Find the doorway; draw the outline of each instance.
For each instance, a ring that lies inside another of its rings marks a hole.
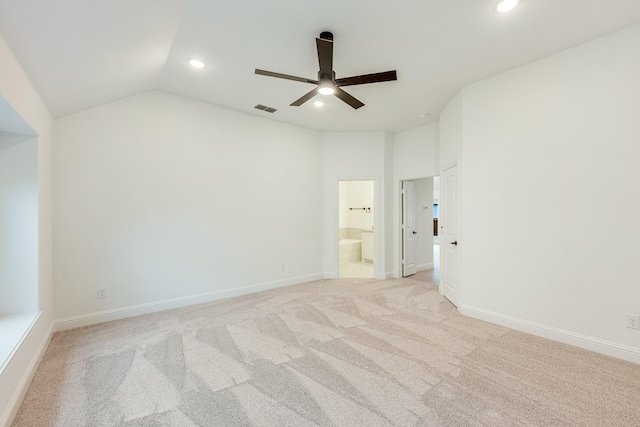
[[[375,231],[374,227],[376,214],[374,204],[375,181],[371,180],[359,181],[350,181],[339,181],[339,201],[338,205],[339,213],[339,240],[338,244],[339,262],[338,277],[343,278],[374,278]]]
[[[426,281],[434,285],[439,285],[440,274],[439,269],[439,247],[436,240],[434,223],[437,213],[439,194],[439,178],[436,176],[400,181],[400,273],[402,277],[413,276],[418,279]]]
[[[441,276],[440,274],[441,260],[440,247],[441,231],[442,227],[440,219],[440,176],[435,176],[433,179],[433,206],[432,210],[433,232],[433,261],[434,265],[433,276],[434,282],[439,285]]]

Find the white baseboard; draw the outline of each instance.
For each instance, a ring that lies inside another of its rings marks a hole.
[[[54,332],[110,321],[182,307],[258,292],[323,279],[326,275],[322,273],[314,274],[245,286],[200,294],[147,303],[69,317],[54,320]]]
[[[29,362],[12,394],[4,411],[0,418],[0,427],[8,427],[13,420],[27,391],[32,379],[52,337],[52,329],[53,325],[49,324],[45,333],[39,343],[36,350],[32,354]],[[19,355],[21,351],[27,351],[28,349],[23,347],[41,316],[39,315],[31,325],[9,360],[6,365],[0,380],[4,379],[4,376],[12,369],[12,365],[18,360],[15,356]]]
[[[433,269],[434,267],[434,263],[432,262],[428,263],[422,264],[416,266],[416,270],[419,271],[427,270],[429,269]]]
[[[524,320],[501,314],[478,308],[460,304],[459,309],[460,313],[466,316],[486,321],[516,330],[567,344],[624,360],[640,364],[640,349],[564,330]]]

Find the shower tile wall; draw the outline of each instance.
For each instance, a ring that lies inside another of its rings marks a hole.
[[[349,235],[348,228],[339,228],[339,239],[345,239],[349,238],[348,235]]]
[[[370,230],[355,228],[340,228],[339,231],[339,238],[342,239],[350,239],[361,240],[362,238],[362,232],[365,231],[372,231]]]

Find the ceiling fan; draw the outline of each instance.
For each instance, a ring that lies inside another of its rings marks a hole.
[[[396,70],[350,77],[336,79],[333,69],[333,34],[330,32],[322,32],[316,42],[319,65],[318,80],[310,79],[272,72],[259,69],[255,69],[255,74],[263,75],[267,76],[313,84],[318,86],[289,105],[298,107],[319,93],[325,95],[334,95],[355,109],[362,107],[363,103],[343,90],[342,87],[349,86],[398,80]]]

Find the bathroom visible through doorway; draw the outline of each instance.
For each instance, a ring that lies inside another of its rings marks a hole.
[[[374,199],[375,181],[339,181],[339,271],[339,278],[374,278],[374,226],[375,222]]]

